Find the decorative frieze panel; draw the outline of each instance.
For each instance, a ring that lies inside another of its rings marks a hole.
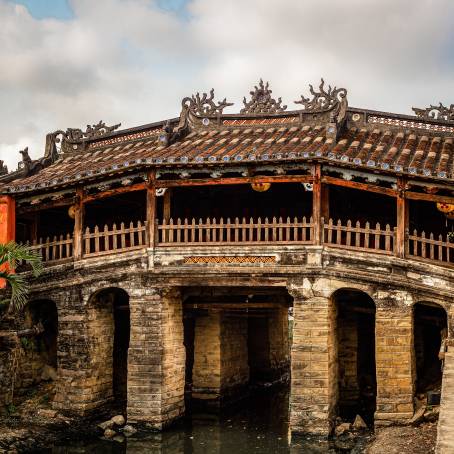
[[[237,264],[276,263],[276,256],[189,256],[184,259],[184,264]]]

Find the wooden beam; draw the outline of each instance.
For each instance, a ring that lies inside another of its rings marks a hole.
[[[18,207],[17,213],[21,215],[32,213],[36,213],[48,209],[56,208],[73,205],[76,198],[72,197],[69,199],[57,200],[42,204],[31,205],[23,207]]]
[[[156,205],[155,182],[155,171],[151,171],[148,175],[147,197],[146,202],[146,209],[147,229],[148,233],[149,247],[154,248],[156,243],[155,232],[156,234],[156,228],[155,224],[156,220]]]
[[[231,309],[244,311],[254,309],[273,309],[288,308],[284,305],[279,303],[266,302],[248,303],[218,303],[215,302],[211,303],[184,303],[184,309],[197,309],[220,310]]]
[[[321,176],[322,172],[321,168],[321,164],[314,164],[312,169],[313,177],[313,205],[312,216],[314,224],[314,238],[316,246],[322,244],[322,234],[323,230],[322,221],[322,187]]]
[[[76,190],[75,216],[74,221],[74,234],[73,239],[74,243],[74,248],[73,255],[75,260],[81,260],[83,253],[82,249],[83,245],[83,236],[84,214],[84,202],[83,204],[84,193],[82,188]]]
[[[121,194],[135,191],[146,190],[148,186],[148,182],[138,183],[130,186],[122,187],[108,190],[95,194],[89,195],[85,195],[82,202],[87,203],[96,200]]]
[[[404,190],[406,182],[403,178],[398,178],[398,187],[400,190],[397,196],[397,222],[396,239],[395,252],[396,256],[401,258],[405,258],[406,252],[406,234],[408,230],[409,226],[409,218],[408,201],[405,197],[405,193]]]
[[[388,188],[384,188],[379,186],[366,183],[362,183],[333,177],[329,176],[322,176],[322,182],[325,183],[345,187],[383,194],[384,195],[395,197],[397,196],[397,190]]]
[[[406,193],[405,191],[405,198],[412,200],[419,200],[432,202],[437,203],[437,202],[441,203],[454,204],[454,197],[452,197],[440,195],[431,194],[419,193],[407,191]]]
[[[285,176],[267,176],[245,177],[217,178],[185,180],[156,180],[156,187],[161,188],[179,187],[182,186],[200,186],[223,185],[245,184],[258,183],[304,183],[306,182],[311,183],[314,177],[310,175],[298,176],[289,175]]]

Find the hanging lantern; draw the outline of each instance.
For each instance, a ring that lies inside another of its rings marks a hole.
[[[445,214],[454,213],[454,204],[443,203],[439,202],[438,204],[437,202],[437,209],[441,212]]]
[[[263,183],[257,182],[259,183],[251,183],[251,186],[254,191],[259,192],[264,192],[268,190],[271,186],[271,183]]]
[[[68,209],[68,216],[72,219],[76,218],[75,217],[76,206],[75,205],[71,205]]]

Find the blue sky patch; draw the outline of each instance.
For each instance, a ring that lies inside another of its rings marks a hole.
[[[67,0],[14,0],[14,3],[20,4],[25,6],[33,17],[37,19],[52,18],[63,20],[72,19],[74,16],[73,12]]]

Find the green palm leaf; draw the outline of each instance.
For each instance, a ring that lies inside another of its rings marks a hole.
[[[37,252],[30,250],[27,246],[18,244],[14,242],[10,242],[6,244],[0,244],[0,267],[4,268],[0,273],[0,278],[5,279],[11,290],[11,296],[9,300],[7,299],[0,300],[0,306],[9,305],[9,312],[16,312],[22,309],[26,305],[29,289],[29,285],[22,275],[9,271],[15,269],[20,264],[24,262],[31,264],[32,272],[35,277],[40,275],[43,269],[41,257]]]

